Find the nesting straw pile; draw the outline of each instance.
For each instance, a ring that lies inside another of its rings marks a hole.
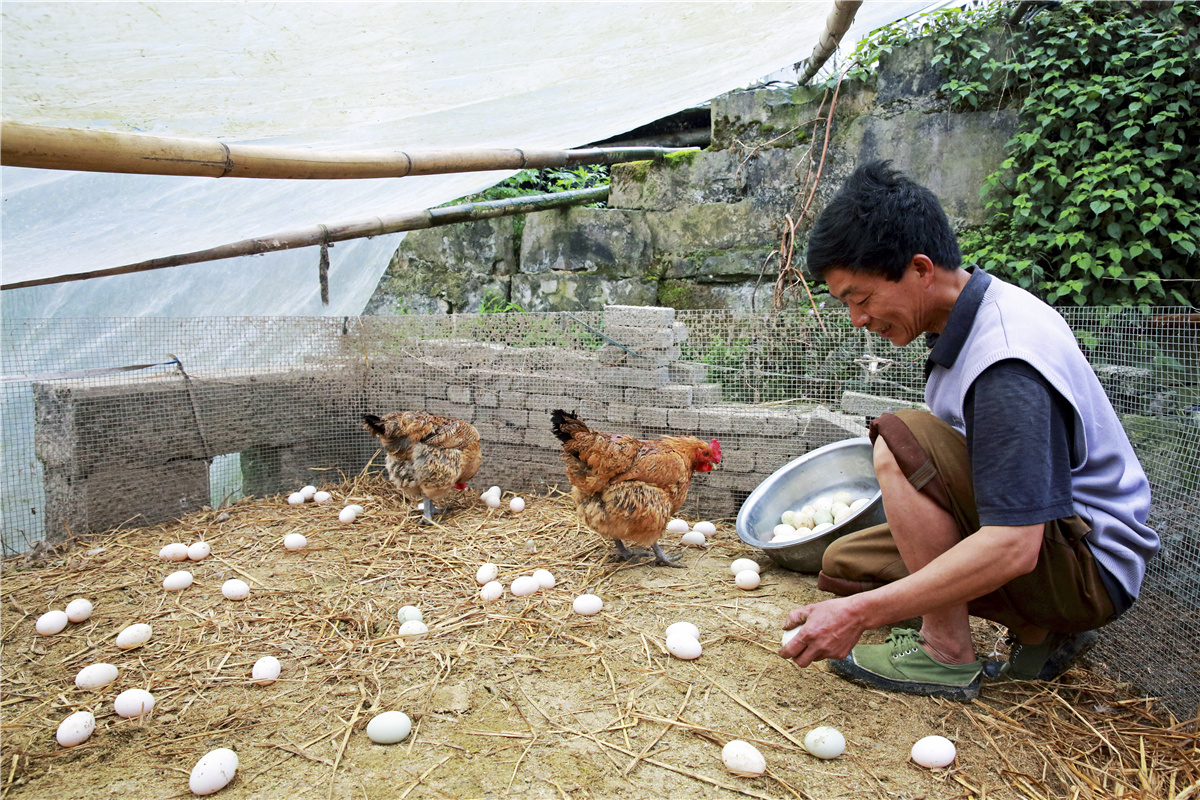
[[[1195,721],[1174,721],[1092,672],[1079,669],[1052,685],[991,684],[972,705],[864,691],[817,669],[801,670],[775,656],[786,610],[824,597],[810,577],[775,568],[740,542],[726,521],[702,548],[681,547],[678,533],[663,536],[666,552],[683,557],[687,570],[614,563],[611,546],[580,526],[567,497],[526,495],[526,510],[486,509],[476,491],[462,493],[435,527],[419,524],[419,513],[375,475],[326,488],[334,497],[326,504],[289,505],[284,497],[249,499],[167,525],[114,531],[30,560],[7,561],[2,586],[3,797],[186,797],[192,765],[216,747],[237,751],[237,776],[216,797],[475,797],[1042,798],[1081,797],[1197,798],[1200,774]],[[481,601],[475,574],[484,562],[495,563],[504,585],[541,567],[555,575],[555,586],[526,597]],[[734,738],[752,743],[767,760],[766,774],[756,779],[732,776],[721,763],[721,747]],[[934,733],[954,740],[959,757],[947,770],[927,771],[907,758],[913,742]],[[79,597],[93,601],[93,616],[49,637],[34,633],[37,616]],[[375,745],[364,733],[370,719],[389,709],[410,715],[414,730],[399,744]],[[704,653],[694,661],[675,659],[664,648],[664,630],[678,620],[697,625]],[[847,738],[845,755],[821,762],[803,750],[804,734],[820,724],[837,727]],[[54,730],[69,713],[94,712],[96,732],[74,748],[57,745]],[[113,712],[113,697],[130,687],[152,691],[156,704],[148,716],[124,720]],[[74,678],[82,667],[102,660],[119,666],[118,680],[94,692],[76,688]],[[213,549],[201,562],[163,563],[157,555],[165,543],[201,541]],[[735,586],[729,562],[749,555],[763,565],[761,585],[747,592]],[[400,638],[397,610],[408,604],[421,608],[429,633],[417,640]],[[138,621],[153,626],[152,638],[136,650],[117,649],[116,633]],[[267,687],[250,681],[254,662],[268,654],[281,660],[281,678]],[[587,591],[601,596],[605,607],[596,617],[574,614],[571,601]],[[163,591],[162,578],[184,567],[196,580],[180,593]],[[226,600],[220,586],[231,577],[247,582],[248,599]],[[977,631],[981,653],[993,648],[998,630],[982,624]],[[338,512],[352,502],[365,509],[352,525],[337,522]],[[305,550],[286,551],[282,539],[293,532],[308,538]]]

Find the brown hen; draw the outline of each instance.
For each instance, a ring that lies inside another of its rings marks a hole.
[[[424,518],[431,523],[434,515],[440,512],[435,505],[454,489],[465,489],[467,481],[475,475],[481,463],[481,452],[479,435],[475,427],[467,422],[418,410],[393,412],[380,416],[364,415],[365,427],[379,439],[386,452],[386,465],[390,480],[404,495],[415,500],[424,498]]]
[[[682,566],[664,554],[657,543],[666,526],[685,501],[693,472],[709,472],[721,459],[720,444],[714,439],[708,444],[695,437],[662,436],[654,440],[640,440],[631,436],[594,432],[573,413],[555,409],[551,415],[553,432],[562,443],[562,451],[577,508],[584,523],[604,538],[614,540],[620,560],[628,559],[632,554],[624,542],[651,547],[655,556],[655,563],[670,566]]]

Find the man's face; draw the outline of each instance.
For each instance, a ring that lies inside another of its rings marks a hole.
[[[831,294],[845,304],[850,313],[852,324],[856,327],[864,327],[886,339],[899,348],[907,345],[927,330],[928,310],[927,305],[927,272],[922,265],[911,264],[899,282],[892,282],[880,275],[856,273],[840,268],[831,268],[825,275]]]

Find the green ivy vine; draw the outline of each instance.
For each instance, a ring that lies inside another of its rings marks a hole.
[[[1200,19],[1195,1],[1147,9],[1136,3],[1096,3],[1069,0],[1010,25],[1014,3],[992,3],[973,10],[956,10],[882,29],[859,45],[856,70],[869,71],[881,57],[914,38],[931,39],[943,80],[942,92],[954,111],[1019,110],[1019,131],[1006,145],[1007,156],[1000,169],[986,179],[980,193],[991,215],[988,225],[963,233],[963,257],[1040,295],[1049,302],[1115,306],[1200,305],[1200,103],[1196,102],[1200,79]]]

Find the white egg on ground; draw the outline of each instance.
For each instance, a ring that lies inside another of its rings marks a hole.
[[[412,726],[411,721],[407,715],[398,711],[385,711],[372,718],[368,723],[366,730],[368,738],[373,742],[380,744],[393,744],[404,740],[410,734]]]
[[[322,504],[329,501],[332,497],[331,493],[324,491],[317,491],[312,498],[315,503]]]
[[[114,711],[123,718],[134,718],[150,713],[154,706],[155,701],[153,695],[145,690],[136,688],[127,690],[117,695],[114,701]]]
[[[666,526],[666,531],[677,533],[683,533],[690,530],[690,525],[683,519],[676,518],[669,521]]]
[[[159,558],[164,561],[183,561],[188,559],[188,550],[187,545],[180,543],[170,543],[159,550]]]
[[[486,490],[480,494],[480,501],[486,501],[489,497],[494,496],[490,490]]]
[[[263,656],[256,661],[252,668],[252,680],[255,684],[265,686],[274,683],[278,678],[281,673],[282,665],[278,658],[271,656]]]
[[[249,587],[247,583],[239,579],[234,578],[224,582],[222,586],[222,593],[225,598],[232,601],[241,601],[246,599],[249,595]]]
[[[406,620],[400,627],[397,636],[402,639],[414,641],[421,639],[428,634],[428,627],[424,622],[416,620]]]
[[[541,588],[536,579],[530,576],[520,576],[512,581],[510,589],[513,595],[519,597],[531,595],[538,591]]]
[[[681,544],[692,546],[704,546],[706,542],[704,534],[698,531],[690,531],[682,535],[681,540]]]
[[[828,760],[838,757],[844,753],[846,744],[843,734],[835,728],[828,726],[820,726],[808,732],[804,739],[805,748],[815,757]]]
[[[510,500],[509,505],[510,510],[514,513],[519,513],[525,511],[526,503],[524,499],[520,497],[515,497]]]
[[[307,545],[308,541],[306,537],[299,533],[292,533],[285,536],[283,542],[285,549],[292,551],[296,551],[304,549]]]
[[[56,740],[61,747],[72,747],[82,743],[91,735],[95,727],[95,719],[93,714],[87,711],[78,711],[65,718],[58,726],[56,732]]]
[[[692,623],[683,621],[670,624],[665,631],[665,636],[669,637],[676,633],[685,633],[693,638],[698,640],[700,637],[700,631],[697,626]]]
[[[82,622],[89,619],[94,609],[93,605],[89,600],[82,598],[78,598],[68,603],[65,610],[66,615],[69,621],[76,623]]]
[[[300,488],[299,492],[304,498],[306,502],[314,499],[317,491],[315,486],[310,485]]]
[[[803,626],[798,626],[791,629],[787,629],[783,631],[781,639],[781,646],[786,645],[794,636],[798,634],[802,627]]]
[[[422,511],[424,511],[426,500],[422,500],[418,502],[417,506],[417,510]]]
[[[193,574],[186,570],[178,570],[165,577],[162,583],[164,590],[173,592],[177,591],[181,591],[191,585],[193,581]]]
[[[482,600],[489,601],[497,600],[503,595],[504,589],[502,584],[496,580],[491,580],[481,587],[479,595]]]
[[[152,628],[149,624],[141,623],[136,623],[128,626],[120,632],[116,638],[116,644],[118,648],[124,650],[133,649],[146,643],[151,637],[153,633]]]
[[[501,496],[502,492],[501,487],[496,485],[492,485],[487,491],[492,494],[498,497]]]
[[[480,566],[476,574],[476,583],[483,585],[495,580],[498,574],[498,567],[493,563],[487,562]]]
[[[735,577],[735,584],[740,588],[744,590],[750,590],[758,588],[761,582],[761,578],[758,572],[754,570],[747,569],[738,573]]]
[[[665,637],[665,646],[669,654],[683,660],[693,660],[700,657],[702,653],[702,646],[698,639],[685,632],[679,631]]]
[[[946,767],[954,761],[956,754],[955,745],[948,739],[939,735],[931,735],[918,740],[911,749],[912,760],[921,766],[932,769]]]
[[[751,744],[742,740],[732,740],[725,745],[722,750],[722,761],[729,772],[740,777],[759,777],[766,769],[766,761],[760,752]]]
[[[86,690],[96,690],[113,682],[118,677],[119,671],[116,665],[100,662],[82,668],[76,676],[74,682],[77,687]]]
[[[556,580],[553,574],[547,569],[542,568],[536,570],[532,573],[532,577],[538,584],[540,588],[545,589],[553,588],[556,584]]]
[[[715,525],[711,522],[707,521],[702,521],[695,524],[692,529],[706,535],[713,535],[716,531]]]
[[[211,552],[211,545],[204,541],[198,541],[188,546],[187,554],[190,561],[200,561],[207,557]]]
[[[751,559],[744,558],[740,558],[733,561],[730,566],[730,572],[735,576],[740,572],[749,569],[759,573],[761,567],[757,562]]]
[[[399,622],[412,621],[424,622],[423,613],[417,606],[407,605],[400,608],[397,613],[397,618]]]
[[[353,523],[357,517],[357,513],[353,508],[348,506],[342,509],[339,513],[339,522],[346,524]]]
[[[59,633],[67,627],[69,619],[64,610],[51,610],[39,616],[35,624],[35,629],[37,633],[43,636],[50,636]]]
[[[194,766],[189,777],[189,789],[194,795],[203,796],[213,794],[226,786],[234,777],[240,761],[235,752],[227,748],[217,748],[202,756]]]
[[[302,493],[298,492],[294,492],[288,495],[287,502],[291,505],[300,505],[304,503],[306,499]]]
[[[364,507],[359,504],[350,504],[345,507],[353,510],[356,515],[360,515],[364,513]]]
[[[573,611],[578,614],[588,616],[597,614],[602,610],[603,604],[602,600],[599,596],[590,593],[586,593],[575,598],[572,605]]]
[[[485,504],[488,508],[493,509],[499,508],[501,504],[500,496],[489,493],[484,499]]]

